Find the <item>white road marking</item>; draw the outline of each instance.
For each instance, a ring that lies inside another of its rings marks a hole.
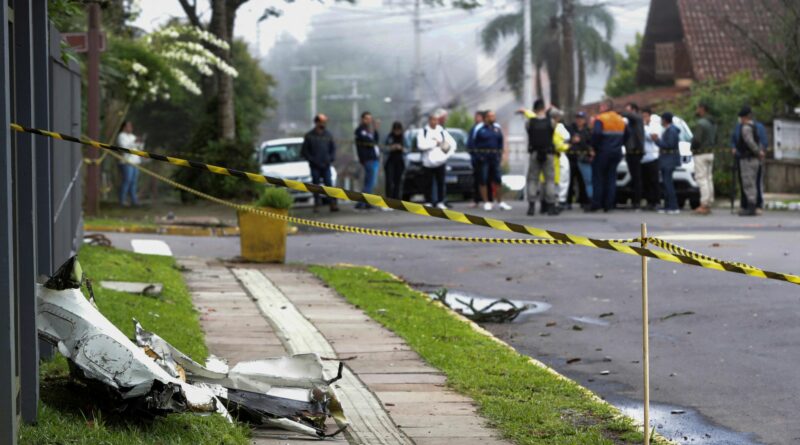
[[[136,239],[132,239],[131,244],[134,252],[138,253],[165,256],[174,256],[168,244],[160,240]]]
[[[659,238],[670,241],[722,241],[741,240],[752,239],[755,237],[751,235],[737,234],[713,233],[685,233],[681,234],[677,234],[655,235]]]

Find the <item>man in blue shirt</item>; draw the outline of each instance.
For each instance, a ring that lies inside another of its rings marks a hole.
[[[479,168],[479,191],[484,204],[484,210],[491,211],[493,207],[489,192],[493,184],[499,188],[502,183],[502,178],[500,167],[504,145],[504,139],[501,126],[496,123],[495,113],[490,110],[485,112],[483,125],[478,129],[474,139],[475,146],[481,148],[480,152],[476,154],[478,160],[477,164]],[[511,210],[511,206],[502,201],[498,192],[494,198],[501,210]]]
[[[652,139],[659,148],[659,168],[664,186],[665,194],[665,207],[658,212],[673,215],[680,213],[677,202],[677,197],[673,179],[673,173],[678,166],[680,166],[681,160],[679,151],[680,131],[673,123],[673,113],[666,112],[662,114],[661,118],[662,124],[665,130],[660,137],[655,134],[651,135]]]

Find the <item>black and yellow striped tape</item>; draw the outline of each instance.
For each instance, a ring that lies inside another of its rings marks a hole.
[[[659,251],[628,245],[610,240],[601,240],[573,234],[568,234],[480,216],[473,215],[446,209],[440,209],[406,201],[334,187],[323,186],[286,179],[277,178],[239,170],[122,147],[51,131],[25,127],[18,124],[11,124],[11,128],[16,131],[30,133],[82,144],[96,148],[121,152],[172,164],[181,167],[205,170],[215,174],[239,177],[258,183],[284,187],[303,192],[309,192],[334,198],[370,204],[374,206],[412,213],[422,216],[438,218],[465,224],[481,226],[497,230],[516,233],[573,244],[613,251],[629,255],[640,256],[676,263],[748,275],[761,278],[784,281],[800,285],[800,276],[752,268],[741,267],[729,262],[722,262]]]

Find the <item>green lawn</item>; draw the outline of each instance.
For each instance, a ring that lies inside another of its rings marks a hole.
[[[466,322],[388,273],[364,267],[336,266],[312,266],[311,271],[324,280],[349,301],[364,310],[373,318],[405,339],[427,362],[443,371],[448,376],[448,385],[477,401],[481,412],[503,435],[516,443],[529,445],[604,444],[642,443],[642,437],[630,420],[621,416],[614,408],[597,400],[576,383],[559,377],[532,363],[528,358],[476,331]]]
[[[28,445],[51,444],[112,444],[116,445],[151,444],[186,444],[243,445],[249,443],[249,429],[242,425],[232,425],[218,415],[203,417],[187,414],[175,415],[149,420],[127,415],[120,415],[100,397],[91,396],[96,391],[69,378],[66,360],[61,356],[54,361],[42,364],[40,418],[37,426],[22,426],[19,443]],[[136,254],[111,248],[83,246],[78,257],[87,277],[93,280],[96,302],[102,313],[129,337],[133,336],[132,316],[137,318],[147,330],[152,330],[201,363],[208,356],[197,314],[192,305],[189,294],[173,259],[169,257]],[[102,280],[151,281],[164,283],[164,289],[160,298],[132,295],[104,289],[98,284]]]

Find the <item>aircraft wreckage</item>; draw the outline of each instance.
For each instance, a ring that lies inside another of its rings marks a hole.
[[[344,430],[347,424],[330,384],[341,378],[343,365],[340,361],[338,375],[325,379],[320,358],[315,353],[242,362],[231,367],[213,356],[202,366],[154,333],[146,331],[135,319],[135,340],[129,339],[95,307],[90,281],[85,281],[91,297],[87,301],[80,289],[83,280],[81,268],[76,258],[72,256],[44,285],[39,286],[37,321],[40,338],[56,346],[69,363],[72,376],[101,389],[119,404],[120,409],[151,417],[184,412],[203,414],[219,413],[232,421],[230,413],[257,426],[276,427],[319,438],[330,437]],[[324,425],[331,416],[339,426],[337,430],[329,433]]]

